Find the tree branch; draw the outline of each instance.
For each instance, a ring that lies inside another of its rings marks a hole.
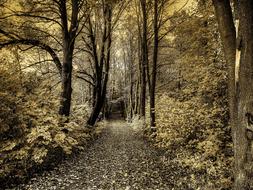
[[[76,76],[76,78],[83,80],[93,86],[95,86],[92,82],[80,76]]]
[[[51,56],[59,72],[59,73],[61,77],[62,71],[62,66],[60,60],[55,52],[49,45],[45,44],[38,40],[32,39],[14,39],[4,43],[0,43],[0,49],[1,49],[8,46],[17,45],[21,44],[24,45],[30,45],[38,47],[48,52]]]

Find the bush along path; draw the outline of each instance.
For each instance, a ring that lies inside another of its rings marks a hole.
[[[53,170],[32,178],[28,184],[22,185],[12,189],[41,190],[56,190],[60,189],[73,190],[100,190],[108,190],[112,189],[121,190],[134,189],[157,190],[155,189],[163,190],[174,189],[175,185],[177,181],[175,176],[183,177],[185,175],[190,175],[181,169],[172,165],[164,165],[164,156],[148,145],[139,134],[124,122],[119,120],[108,123],[101,137],[95,141],[94,145],[90,146],[87,150],[80,154],[76,157],[65,161]]]

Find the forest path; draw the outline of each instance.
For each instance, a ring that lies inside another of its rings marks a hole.
[[[119,120],[109,122],[109,123],[104,133],[94,144],[81,154],[71,160],[66,160],[58,167],[51,172],[47,172],[41,176],[36,177],[31,180],[30,183],[17,189],[38,190],[56,190],[60,189],[73,190],[122,190],[142,189],[149,190],[169,190],[174,188],[169,188],[167,183],[168,175],[164,176],[164,168],[162,164],[162,157],[158,155],[157,151],[151,147],[139,136],[135,132],[131,127],[124,122]],[[173,173],[170,169],[169,175]]]

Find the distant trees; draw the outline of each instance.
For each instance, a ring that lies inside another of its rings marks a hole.
[[[128,35],[135,36],[127,39],[129,39],[131,44],[135,44],[135,48],[130,47],[124,50],[124,56],[130,56],[131,58],[124,59],[132,62],[127,68],[132,70],[127,72],[129,78],[127,86],[129,86],[128,97],[129,101],[127,105],[130,117],[137,114],[145,120],[146,116],[147,107],[149,107],[149,113],[148,118],[150,118],[150,124],[153,129],[155,129],[155,107],[156,91],[157,71],[160,63],[159,62],[159,51],[161,48],[159,45],[170,33],[174,29],[169,24],[173,17],[171,7],[177,3],[169,0],[156,0],[152,1],[141,0],[131,1],[129,8],[127,9],[129,12],[124,14],[127,20],[122,22],[135,23],[130,26],[126,24],[124,27],[129,31]],[[178,7],[179,10],[183,9],[187,3]],[[149,106],[146,106],[147,102],[149,96]],[[135,14],[127,15],[131,12]],[[131,22],[128,20],[131,16]]]
[[[122,98],[124,98],[125,108],[125,114],[129,122],[136,115],[140,114],[140,91],[141,63],[141,55],[140,51],[141,47],[141,41],[140,36],[141,32],[140,30],[141,22],[138,22],[140,15],[136,13],[139,7],[135,6],[137,2],[131,1],[125,10],[122,16],[125,20],[121,20],[121,27],[117,29],[117,32],[115,32],[115,39],[117,42],[117,46],[114,46],[114,52],[115,50],[114,58],[116,63],[113,66],[113,73],[111,73],[111,83],[115,83],[115,80],[117,80],[118,89],[122,89]],[[122,63],[123,71],[119,72],[117,67],[121,67]]]
[[[92,89],[92,109],[91,114],[87,122],[88,125],[94,125],[102,109],[105,105],[107,92],[107,84],[108,84],[111,61],[112,38],[113,32],[122,13],[122,12],[129,1],[124,2],[104,0],[100,0],[95,3],[90,3],[93,5],[89,14],[87,21],[84,25],[84,31],[82,35],[82,39],[85,47],[81,49],[86,55],[90,65],[91,69],[79,73],[79,78],[82,77],[85,81],[91,85]]]
[[[213,0],[218,21],[221,36],[223,43],[223,47],[227,63],[229,66],[229,71],[230,115],[230,121],[232,128],[232,132],[234,143],[235,165],[235,183],[234,188],[239,190],[244,189],[253,189],[252,178],[253,152],[252,148],[253,134],[252,122],[253,100],[253,90],[252,85],[253,79],[252,75],[253,69],[253,61],[252,57],[253,51],[253,1],[243,0],[239,2],[239,7],[237,1],[233,2],[236,17],[235,20],[236,27],[234,26],[232,14],[232,10],[228,1],[219,1]],[[236,37],[236,28],[237,30],[237,40]]]
[[[146,98],[146,90],[148,86],[149,97],[150,121],[151,128],[155,129],[155,108],[156,90],[157,72],[159,53],[159,45],[162,40],[171,32],[171,28],[167,25],[173,17],[172,15],[168,13],[173,5],[176,3],[169,0],[161,0],[163,1],[155,0],[147,2],[146,0],[141,0],[138,2],[137,0],[137,8],[139,3],[140,8],[138,9],[137,14],[140,14],[138,21],[139,23],[139,30],[140,34],[138,35],[140,39],[140,53],[141,57],[140,64],[139,69],[140,67],[140,116],[145,118]],[[178,8],[182,10],[187,3]]]

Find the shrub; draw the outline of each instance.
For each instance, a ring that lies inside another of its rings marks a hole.
[[[232,178],[231,174],[232,170],[232,145],[229,126],[226,126],[224,122],[224,116],[226,119],[227,109],[216,105],[211,107],[207,104],[203,104],[200,98],[193,98],[190,100],[184,101],[180,101],[165,94],[158,98],[157,99],[156,109],[157,117],[156,121],[157,131],[155,138],[153,140],[157,147],[162,148],[171,152],[173,150],[175,155],[174,160],[177,164],[189,170],[193,171],[194,180],[188,182],[197,189],[200,185],[204,189],[212,188],[216,189],[225,188],[230,188],[232,184]],[[198,172],[203,174],[197,177]],[[209,184],[205,184],[208,180]]]
[[[81,121],[81,116],[83,121],[88,114],[88,106],[74,107],[74,111],[69,123],[64,123],[67,118],[61,118],[58,114],[58,98],[51,93],[51,88],[48,83],[44,83],[42,79],[34,73],[21,73],[13,66],[13,62],[0,65],[0,149],[0,182],[3,186],[10,179],[21,180],[27,177],[30,173],[35,172],[39,168],[44,167],[61,159],[67,155],[72,154],[74,150],[82,149],[85,144],[96,135],[101,132],[101,128],[97,131],[92,131],[85,128]]]

